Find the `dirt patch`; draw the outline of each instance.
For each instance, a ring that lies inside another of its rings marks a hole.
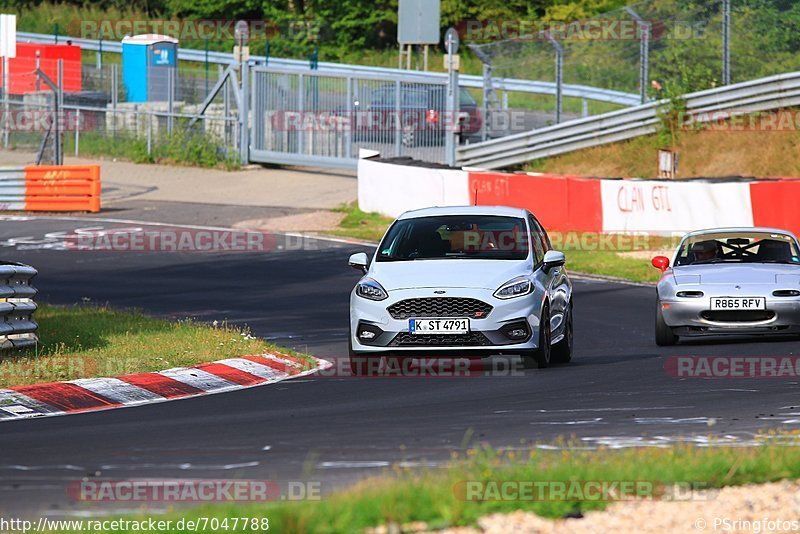
[[[337,228],[345,216],[345,213],[322,210],[271,218],[247,220],[236,224],[235,227],[266,231],[279,232],[320,232],[329,231]]]

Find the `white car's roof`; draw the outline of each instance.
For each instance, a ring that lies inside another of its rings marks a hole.
[[[399,216],[398,219],[407,219],[433,216],[456,215],[485,215],[510,216],[524,218],[528,212],[525,209],[502,206],[453,206],[449,207],[432,207],[408,211]]]
[[[772,233],[790,236],[796,240],[796,237],[793,233],[783,229],[764,227],[722,227],[720,228],[714,228],[698,230],[687,233],[684,238],[694,237],[700,235],[722,233],[738,233],[743,232]]]

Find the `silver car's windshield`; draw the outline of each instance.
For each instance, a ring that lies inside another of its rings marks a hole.
[[[796,242],[791,236],[777,233],[753,232],[723,232],[715,233],[701,234],[687,238],[681,244],[675,264],[679,266],[718,263],[765,263],[800,264],[800,256]]]
[[[391,228],[380,245],[377,262],[441,259],[449,258],[523,260],[528,256],[529,247],[525,219],[506,216],[478,215],[448,215],[415,218],[399,220]]]

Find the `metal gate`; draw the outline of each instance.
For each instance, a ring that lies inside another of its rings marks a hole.
[[[375,150],[385,157],[412,157],[419,160],[440,163],[445,163],[445,132],[449,125],[446,102],[447,86],[445,81],[438,83],[404,74],[396,76],[368,75],[349,76],[335,73],[314,71],[299,73],[295,70],[256,66],[250,68],[251,84],[250,162],[352,168],[356,166],[360,149]]]

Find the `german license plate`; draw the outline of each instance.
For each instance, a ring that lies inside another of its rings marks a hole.
[[[467,334],[470,330],[469,319],[465,318],[461,319],[409,319],[409,331],[413,334]]]
[[[766,297],[711,297],[711,310],[761,310],[766,309]]]

